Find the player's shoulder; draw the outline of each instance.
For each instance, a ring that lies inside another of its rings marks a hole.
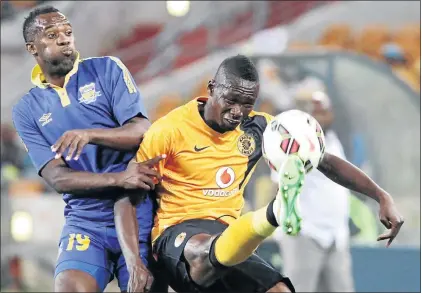
[[[33,111],[31,109],[31,103],[35,101],[36,97],[35,93],[37,88],[33,87],[31,90],[22,97],[13,105],[12,110],[12,116],[14,120],[18,116],[16,115],[27,117],[31,115]]]
[[[80,62],[86,64],[91,64],[95,66],[106,65],[116,66],[117,67],[124,66],[122,60],[120,60],[120,58],[113,56],[99,56],[97,57],[89,57],[81,59]]]
[[[111,67],[112,69],[117,68],[123,69],[125,67],[123,63],[118,57],[110,56],[100,56],[98,57],[89,57],[81,59],[80,62],[85,65],[96,67],[109,68]]]
[[[275,117],[269,114],[264,112],[252,111],[251,112],[249,115],[249,117],[253,120],[254,120],[258,123],[265,124],[265,127],[271,120]]]

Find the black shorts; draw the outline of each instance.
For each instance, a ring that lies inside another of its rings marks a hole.
[[[153,251],[156,258],[159,271],[161,276],[165,276],[169,285],[177,292],[266,292],[275,285],[280,282],[285,283],[293,293],[295,289],[289,279],[285,277],[255,253],[245,261],[233,267],[227,268],[228,272],[211,286],[205,290],[198,287],[191,280],[188,271],[188,265],[183,256],[184,247],[189,239],[195,235],[204,233],[212,235],[217,235],[222,233],[228,226],[216,220],[208,220],[196,219],[186,221],[168,228],[163,233],[155,242],[153,247]]]

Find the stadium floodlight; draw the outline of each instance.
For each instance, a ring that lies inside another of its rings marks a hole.
[[[22,211],[17,211],[13,213],[11,220],[11,234],[13,238],[16,242],[22,242],[27,241],[32,237],[33,229],[33,221],[32,217],[29,213]]]
[[[189,11],[190,7],[190,1],[166,1],[167,12],[172,16],[179,17],[185,16]]]

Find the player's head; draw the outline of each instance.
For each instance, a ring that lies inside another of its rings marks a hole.
[[[74,43],[74,38],[71,25],[65,16],[57,9],[50,6],[35,9],[30,12],[23,25],[23,35],[26,45],[27,51],[35,57],[39,65],[51,75],[56,76],[65,76],[73,67],[77,54]]]
[[[217,71],[214,78],[208,84],[209,99],[206,106],[208,111],[207,118],[211,120],[220,131],[227,131],[234,130],[249,114],[252,110],[258,96],[259,88],[259,80],[258,73],[253,63],[248,57],[242,55],[238,55],[226,59],[222,62]]]

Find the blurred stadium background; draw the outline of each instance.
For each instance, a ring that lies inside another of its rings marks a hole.
[[[206,93],[206,83],[221,61],[227,56],[242,53],[253,57],[261,73],[262,89],[258,109],[274,114],[289,108],[296,96],[323,90],[332,98],[336,116],[335,127],[345,148],[348,159],[363,169],[393,195],[406,220],[401,233],[392,248],[387,250],[374,240],[382,228],[376,218],[377,208],[374,203],[358,196],[351,203],[353,269],[356,290],[362,292],[420,292],[420,102],[420,1],[238,1],[234,2],[192,1],[100,1],[1,1],[1,289],[11,291],[51,291],[58,238],[63,222],[63,201],[37,175],[11,124],[11,107],[31,87],[30,72],[35,60],[25,51],[21,30],[24,17],[36,5],[52,4],[67,15],[74,28],[77,47],[83,56],[113,55],[121,58],[136,79],[153,120],[194,97]],[[274,192],[267,168],[262,162],[247,189],[247,209],[255,209],[263,205]],[[272,239],[260,248],[267,259],[282,270],[282,257]],[[112,283],[106,291],[117,291],[116,283]]]

